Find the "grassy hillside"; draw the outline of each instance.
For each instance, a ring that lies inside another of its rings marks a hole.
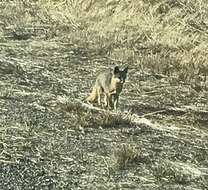
[[[111,59],[132,64],[136,64],[149,69],[150,71],[178,77],[181,81],[197,83],[203,81],[208,71],[207,71],[208,27],[208,5],[206,0],[200,0],[188,1],[179,0],[175,1],[171,0],[145,1],[141,0],[137,1],[116,0],[102,1],[90,0],[86,1],[80,0],[72,1],[74,0],[28,1],[18,1],[20,0],[7,3],[1,3],[3,10],[1,14],[3,29],[2,27],[1,33],[13,32],[13,37],[18,39],[18,33],[26,33],[21,37],[26,38],[32,36],[38,38],[49,38],[62,37],[62,41],[69,41],[79,43],[86,48],[94,49]]]
[[[199,189],[208,189],[208,81],[206,77],[208,73],[208,0],[74,0],[9,0],[0,2],[0,189],[91,189],[141,189],[145,190],[166,189],[182,189],[186,190]],[[129,71],[125,85],[120,98],[120,103],[118,111],[112,111],[87,105],[84,99],[88,94],[98,71],[117,65],[129,65]]]

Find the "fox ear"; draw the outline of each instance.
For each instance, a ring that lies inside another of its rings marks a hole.
[[[127,73],[128,71],[128,66],[126,66],[123,70],[124,73]]]
[[[113,73],[116,74],[120,73],[119,72],[119,67],[117,66],[115,66]]]

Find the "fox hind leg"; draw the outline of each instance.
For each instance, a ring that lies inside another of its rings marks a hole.
[[[98,92],[98,104],[100,107],[101,103],[101,94],[102,93]]]
[[[109,107],[110,105],[110,101],[111,95],[106,93],[104,95],[104,103],[105,107]]]
[[[101,87],[99,87],[97,88],[98,100],[98,105],[101,106],[101,95],[103,91]]]
[[[112,108],[113,103],[112,102],[112,96],[114,95],[110,94],[106,94],[105,92],[105,99],[104,97],[105,107],[110,108]]]
[[[104,97],[104,106],[107,107],[108,107],[108,96],[105,92]]]

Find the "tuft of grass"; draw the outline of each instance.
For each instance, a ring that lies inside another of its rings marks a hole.
[[[178,164],[172,163],[168,161],[163,161],[156,163],[156,164],[153,170],[153,173],[158,180],[163,180],[180,184],[187,184],[196,179],[200,178],[200,175],[194,173],[194,171],[185,171],[187,170]]]
[[[122,144],[114,150],[113,155],[114,159],[114,164],[115,168],[120,169],[124,169],[131,165],[138,163],[140,155],[141,155],[141,151],[136,147],[129,144]]]
[[[63,105],[62,108],[62,112],[65,112],[73,115],[74,121],[75,126],[78,126],[84,129],[85,128],[100,128],[98,127],[105,128],[121,128],[126,127],[128,128],[132,126],[133,125],[131,119],[127,117],[123,117],[125,116],[120,113],[117,113],[115,114],[108,111],[100,112],[99,112],[95,110],[89,110],[85,107],[83,107],[80,103],[76,103],[70,102],[68,103]]]
[[[70,113],[82,114],[85,110],[81,105],[82,104],[78,103],[68,102],[67,104],[63,105],[63,106],[62,110]]]
[[[78,125],[83,128],[96,128],[100,127],[105,128],[121,128],[125,127],[128,128],[132,126],[133,125],[130,118],[126,117],[124,117],[121,113],[117,113],[115,114],[107,111],[103,112],[99,112],[95,110],[89,110],[82,106],[81,103],[77,102],[68,102],[60,107],[63,113],[68,113],[73,115],[76,120],[77,125]]]
[[[128,127],[128,128],[132,126],[132,122],[131,122],[130,118],[123,118],[125,117],[121,114],[112,114],[108,112],[107,112],[103,114],[102,114],[100,118],[99,117],[99,122],[101,126],[101,127],[106,128],[115,128]]]

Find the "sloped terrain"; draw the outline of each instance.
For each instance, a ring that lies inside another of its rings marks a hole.
[[[168,36],[167,28],[148,22],[151,29],[144,30],[146,22],[142,24],[140,30],[129,24],[118,20],[116,16],[119,9],[123,16],[123,20],[127,20],[128,15],[135,16],[134,9],[143,10],[140,14],[149,13],[159,7],[164,17],[182,18],[176,16],[176,8],[181,14],[183,9],[186,14],[183,18],[190,18],[186,10],[195,11],[194,7],[207,4],[202,1],[187,2],[179,1],[175,4],[171,1],[151,1],[132,1],[127,4],[123,1],[111,1],[105,2],[89,1],[85,4],[81,1],[75,6],[74,1],[54,1],[50,4],[38,1],[10,1],[1,4],[0,57],[0,189],[169,189],[208,189],[208,97],[205,60],[207,55],[206,46],[207,38],[205,5],[199,10],[204,19],[203,27],[199,29],[193,23],[192,30],[185,25],[186,31],[197,38],[196,42],[191,41],[192,46],[186,46],[189,40],[184,39],[184,47],[180,39],[187,36],[183,30],[182,37],[178,35],[177,45],[158,37],[159,42],[152,36],[158,32],[151,31],[154,27]],[[121,65],[129,64],[128,78],[121,96],[119,111],[111,111],[87,105],[84,99],[89,92],[97,73],[116,64]],[[72,16],[72,9],[68,10],[71,14],[65,15],[59,12],[66,2],[83,11],[79,17]],[[109,25],[119,21],[118,27],[122,32],[114,30],[112,26],[105,28],[107,17],[112,19]],[[127,36],[133,40],[121,38],[125,31],[132,32]],[[19,15],[22,11],[30,16]],[[154,13],[151,18],[159,19]],[[108,14],[114,8],[116,13]],[[171,25],[170,19],[166,25]]]

